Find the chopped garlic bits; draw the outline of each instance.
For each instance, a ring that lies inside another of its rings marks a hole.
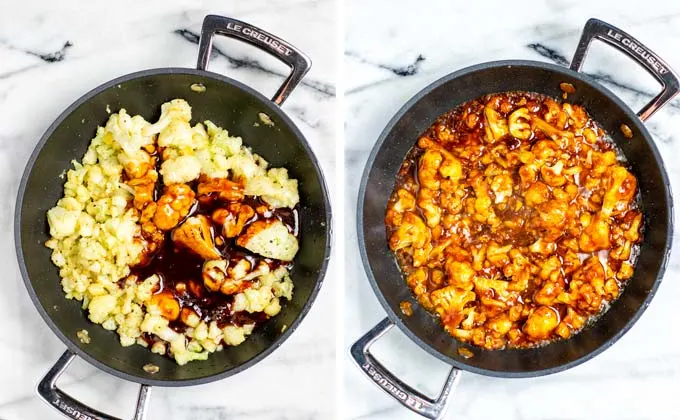
[[[468,102],[439,118],[421,137],[403,164],[387,208],[385,220],[390,247],[395,253],[408,285],[424,308],[438,315],[446,330],[456,339],[489,349],[535,346],[578,333],[588,320],[604,312],[610,302],[618,297],[627,280],[632,277],[643,217],[636,203],[637,181],[618,157],[613,143],[583,107],[531,93],[513,92],[491,95]]]
[[[239,345],[255,328],[258,320],[274,316],[281,310],[281,299],[292,299],[293,284],[288,271],[298,249],[297,230],[275,218],[282,211],[294,212],[299,200],[297,181],[289,178],[286,168],[268,168],[268,163],[243,145],[242,139],[208,121],[191,125],[191,106],[181,98],[162,104],[160,120],[152,124],[138,116],[131,116],[123,109],[111,115],[104,127],[99,127],[81,162],[72,161],[73,169],[67,171],[63,197],[46,213],[51,237],[45,245],[52,249],[52,261],[59,269],[66,298],[80,300],[91,321],[117,333],[123,346],[137,344],[147,347],[154,353],[170,355],[181,365],[193,360],[203,360],[226,345]],[[167,271],[149,272],[166,252],[179,252],[175,258],[186,257],[197,267],[191,279],[169,279]],[[185,304],[196,301],[209,292],[222,298],[225,307],[213,312]],[[243,247],[239,258],[223,251],[238,244]],[[199,202],[211,211],[203,215],[198,208]]]

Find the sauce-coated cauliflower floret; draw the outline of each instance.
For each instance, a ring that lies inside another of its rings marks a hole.
[[[466,304],[474,300],[476,296],[474,292],[467,290],[459,289],[454,286],[448,286],[436,290],[430,294],[430,298],[437,313],[441,316],[443,321],[447,328],[455,329],[462,320],[462,311]]]
[[[180,305],[177,299],[168,291],[163,292],[159,293],[152,296],[147,306],[152,306],[156,307],[160,315],[166,319],[171,321],[175,320],[179,317],[180,313]]]
[[[439,224],[441,216],[441,208],[437,204],[435,200],[435,192],[426,188],[421,188],[419,191],[417,204],[422,211],[426,221],[426,224],[431,228],[435,227]]]
[[[606,192],[603,199],[602,208],[602,214],[606,216],[616,215],[626,208],[633,199],[637,185],[636,178],[623,167],[619,166],[610,171],[605,179],[605,184]]]
[[[418,175],[418,179],[423,186],[431,190],[438,190],[440,186],[440,182],[438,178],[439,169],[443,161],[442,153],[434,150],[428,150],[419,158]]]
[[[227,238],[233,238],[240,235],[246,223],[250,221],[257,214],[251,206],[239,203],[231,203],[225,208],[221,208],[214,211],[212,215],[212,218],[214,222],[223,226],[222,233]]]
[[[551,332],[556,328],[560,321],[559,315],[556,310],[550,307],[542,306],[534,311],[528,318],[523,329],[526,334],[535,339],[543,340],[548,338]]]
[[[154,170],[149,170],[143,177],[132,179],[127,182],[127,185],[134,190],[133,206],[140,211],[147,207],[148,204],[153,202],[156,185],[158,178],[158,173]]]
[[[275,219],[255,221],[248,226],[245,232],[238,237],[236,243],[241,246],[255,253],[265,257],[285,261],[292,261],[296,254],[299,248],[297,238],[289,232],[287,227],[281,222]]]
[[[392,205],[388,207],[386,214],[386,223],[392,225],[397,225],[401,224],[402,216],[406,212],[415,210],[416,200],[412,194],[403,188],[397,191],[396,196],[396,200],[393,201]]]
[[[599,216],[596,216],[583,231],[579,239],[579,247],[582,252],[592,252],[607,249],[610,247],[610,226],[607,219]]]
[[[194,204],[195,200],[195,194],[191,188],[185,184],[171,184],[166,187],[163,194],[158,200],[153,220],[154,224],[160,229],[165,231],[173,229],[187,215]]]
[[[487,105],[484,109],[486,136],[486,141],[490,143],[494,143],[509,134],[508,124],[505,118],[504,118],[495,110]]]
[[[402,224],[397,229],[391,236],[389,245],[392,250],[396,251],[407,247],[422,248],[430,241],[431,235],[430,231],[420,217],[414,213],[409,212],[404,215]]]
[[[471,290],[474,286],[473,279],[476,274],[472,267],[469,263],[452,260],[446,262],[446,272],[449,280],[449,284],[463,290]]]
[[[253,269],[251,262],[244,258],[229,261],[223,260],[216,260],[206,261],[203,266],[203,276],[204,284],[208,290],[215,291],[219,291],[224,294],[229,295],[241,292],[251,286],[251,281],[262,275],[269,273],[269,267],[265,262],[261,262]]]
[[[525,140],[530,138],[532,134],[530,123],[531,119],[529,112],[526,108],[520,108],[511,113],[508,119],[508,123],[509,131],[512,136],[516,138]]]
[[[224,178],[210,178],[199,183],[197,188],[198,196],[213,195],[224,201],[240,201],[244,196],[243,187],[241,183]]]
[[[215,246],[209,223],[206,217],[202,215],[196,215],[188,218],[177,228],[172,232],[172,239],[175,244],[182,246],[207,260],[213,260],[221,258],[221,254]]]

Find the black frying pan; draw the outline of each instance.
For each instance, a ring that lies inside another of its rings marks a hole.
[[[679,92],[678,78],[665,62],[628,34],[602,21],[591,19],[587,23],[569,69],[545,63],[529,61],[501,61],[476,65],[451,74],[429,85],[408,102],[390,121],[370,154],[360,187],[358,207],[358,230],[361,255],[371,286],[389,316],[352,346],[352,356],[366,374],[379,386],[411,410],[432,419],[440,418],[446,407],[447,397],[460,377],[461,370],[497,377],[527,377],[551,374],[576,366],[608,348],[628,330],[648,306],[662,278],[670,251],[673,226],[672,199],[668,177],[658,151],[643,122]],[[635,273],[619,298],[595,324],[569,339],[556,342],[541,348],[486,351],[475,347],[473,357],[466,359],[458,353],[460,343],[446,333],[438,320],[418,305],[413,305],[413,315],[408,317],[401,314],[399,303],[413,298],[387,245],[384,221],[386,207],[398,171],[406,155],[418,138],[438,116],[467,101],[492,93],[511,91],[532,91],[555,97],[562,94],[559,85],[563,82],[571,83],[577,90],[569,100],[584,106],[595,120],[603,126],[622,150],[638,180],[645,223],[645,233]],[[640,64],[663,85],[663,91],[637,114],[612,93],[579,71],[592,39],[598,39],[618,49]],[[397,326],[423,349],[453,366],[442,392],[435,400],[424,396],[395,377],[370,354],[370,346],[393,326]],[[626,139],[620,131],[621,123],[628,125],[634,133],[633,139]]]
[[[15,219],[16,248],[22,276],[32,300],[43,318],[68,349],[39,385],[39,394],[61,412],[75,419],[113,419],[78,402],[56,387],[56,380],[77,354],[98,368],[124,379],[142,384],[135,419],[143,418],[149,386],[183,386],[211,382],[238,373],[260,361],[278,347],[291,335],[308,311],[320,288],[329,257],[331,229],[331,208],[321,169],[305,138],[286,114],[279,107],[309,69],[311,63],[307,57],[285,41],[243,22],[219,16],[207,16],[204,20],[199,50],[198,69],[166,68],[142,71],[113,80],[89,92],[64,111],[43,136],[30,157],[19,188]],[[179,366],[171,359],[157,355],[139,346],[121,347],[117,335],[89,322],[78,301],[67,301],[61,289],[58,269],[50,261],[50,251],[43,244],[49,238],[45,214],[63,194],[63,180],[59,175],[71,167],[70,160],[82,158],[97,128],[108,120],[107,107],[115,111],[123,107],[132,115],[139,114],[148,120],[158,119],[161,104],[174,98],[184,98],[192,105],[194,121],[210,120],[243,138],[245,143],[276,167],[287,167],[291,177],[299,180],[300,204],[300,249],[291,275],[295,285],[293,300],[285,304],[281,313],[260,326],[242,345],[214,353],[208,360]],[[271,101],[251,88],[231,79],[206,70],[215,33],[247,42],[275,56],[290,66],[292,72]],[[83,329],[90,331],[91,343],[84,346],[76,337],[76,332]],[[159,372],[152,375],[141,369],[147,362],[159,366]],[[256,124],[262,111],[269,116],[275,125]],[[189,87],[197,82],[207,89],[202,93],[194,92]]]

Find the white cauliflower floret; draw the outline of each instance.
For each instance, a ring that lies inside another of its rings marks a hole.
[[[227,158],[241,152],[242,144],[241,138],[237,137],[230,137],[227,131],[221,128],[216,126],[210,121],[206,121],[207,133],[210,139],[209,146],[202,148],[200,147],[195,150],[196,157],[201,161],[202,173],[211,178],[227,178],[229,175],[229,170],[234,163]],[[197,126],[203,127],[197,124]]]
[[[238,153],[228,158],[228,166],[231,170],[236,178],[248,180],[256,176],[264,176],[266,173],[267,162],[258,155],[252,154],[250,150],[244,147]]]
[[[127,113],[125,109],[122,109],[116,114],[111,115],[104,129],[113,135],[113,141],[125,152],[131,154],[143,147],[153,143],[153,136],[146,133],[145,128],[150,125],[143,117],[139,116],[130,117]]]
[[[144,315],[140,306],[136,304],[131,304],[129,311],[126,315],[121,315],[119,325],[117,332],[120,337],[120,342],[122,346],[129,346],[136,343],[137,338],[141,335],[141,331],[140,327],[143,320]]]
[[[76,211],[81,212],[84,208],[83,204],[76,199],[72,197],[64,197],[57,202],[57,206],[70,211]]]
[[[236,154],[240,152],[242,145],[242,138],[229,136],[228,131],[217,126],[210,121],[205,121],[205,125],[209,136],[211,140],[211,151],[216,154],[218,153],[228,157]]]
[[[188,149],[193,150],[193,131],[189,122],[178,120],[172,120],[168,126],[161,131],[158,137],[158,145],[161,147],[173,147],[182,150]]]
[[[117,300],[115,296],[107,294],[93,297],[88,306],[89,312],[89,318],[92,322],[97,323],[103,323],[109,315],[116,307],[116,302]]]
[[[233,309],[235,312],[246,311],[250,313],[261,312],[271,303],[271,300],[275,298],[271,292],[272,291],[265,288],[260,288],[252,287],[234,296]]]
[[[160,281],[159,276],[154,274],[146,279],[140,284],[136,288],[136,299],[140,302],[145,303],[150,300],[156,288]]]
[[[155,341],[151,347],[151,351],[154,353],[162,355],[166,353],[166,346],[164,342],[162,341]]]
[[[179,334],[172,340],[170,340],[170,352],[177,363],[181,366],[193,360],[207,360],[209,353],[208,351],[201,352],[201,346],[196,342],[192,340],[187,347],[186,342],[186,338],[184,334]]]
[[[296,179],[289,179],[287,170],[284,168],[271,168],[266,175],[256,176],[247,180],[244,192],[246,195],[259,196],[274,208],[286,207],[292,208],[299,203],[298,184]]]
[[[222,329],[224,335],[223,339],[225,344],[232,346],[236,346],[244,342],[247,336],[251,334],[254,328],[254,324],[247,324],[241,327],[232,325],[228,325]]]
[[[176,332],[169,327],[169,321],[157,313],[151,313],[149,307],[147,307],[147,312],[144,317],[143,321],[140,326],[141,331],[147,333],[154,334],[165,341],[170,342],[181,337],[183,338],[183,335]]]
[[[289,232],[287,228],[280,220],[259,220],[252,223],[247,227],[246,232],[237,238],[237,244],[255,253],[265,257],[285,261],[292,261],[296,254],[299,248],[297,238]]]
[[[167,160],[162,163],[160,172],[166,185],[176,183],[187,183],[196,179],[200,176],[201,168],[201,162],[194,156],[180,156],[174,159]]]
[[[182,366],[186,364],[191,361],[200,360],[207,360],[209,353],[208,351],[199,352],[195,352],[187,350],[173,353],[173,356],[178,365]]]
[[[280,297],[284,297],[289,300],[292,298],[293,283],[288,274],[288,270],[284,267],[280,267],[274,271],[263,275],[259,277],[255,285],[238,294],[234,298],[233,308],[234,312],[245,311],[252,313],[265,311],[269,307],[268,315],[273,316],[280,310],[280,303],[273,304],[272,302]]]
[[[77,224],[77,234],[83,237],[89,237],[93,235],[95,230],[96,222],[94,218],[85,212],[81,212]]]
[[[161,116],[157,122],[149,126],[145,129],[144,134],[151,135],[159,133],[169,125],[174,120],[178,120],[188,122],[190,121],[192,116],[190,106],[184,99],[175,99],[165,103],[161,107]]]
[[[70,211],[58,206],[51,209],[47,212],[47,217],[50,228],[50,235],[55,238],[60,239],[72,235],[76,230],[77,223],[81,213],[80,211]]]
[[[270,316],[274,316],[278,314],[281,310],[281,306],[280,302],[278,298],[275,298],[270,301],[269,305],[266,306],[264,310],[265,313]]]

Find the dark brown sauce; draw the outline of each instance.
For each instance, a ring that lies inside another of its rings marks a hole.
[[[189,250],[176,246],[171,239],[171,232],[167,232],[163,245],[146,266],[133,268],[132,272],[141,281],[155,274],[160,276],[160,287],[156,294],[169,290],[179,303],[181,309],[190,307],[204,322],[216,321],[220,328],[229,325],[241,326],[245,324],[264,322],[269,317],[264,313],[232,312],[233,296],[210,291],[203,285],[202,274],[203,259]],[[225,207],[227,203],[212,199],[202,199],[195,204],[187,216],[204,215],[210,221],[214,239],[221,239],[222,245],[217,247],[224,258],[229,261],[229,267],[233,266],[238,260],[246,258],[253,268],[261,262],[266,262],[272,271],[281,266],[291,269],[291,264],[262,257],[236,245],[235,240],[224,238],[222,234],[222,227],[213,222],[211,216],[214,210]],[[275,218],[285,224],[290,232],[298,237],[299,218],[297,208],[269,210],[262,215],[257,214],[247,222],[246,226],[256,220]],[[254,208],[268,205],[258,198],[247,197],[240,203],[249,205]],[[180,333],[186,329],[185,323],[178,319],[170,323],[171,328]],[[146,337],[147,342],[152,337]],[[191,185],[194,190],[197,186]]]

